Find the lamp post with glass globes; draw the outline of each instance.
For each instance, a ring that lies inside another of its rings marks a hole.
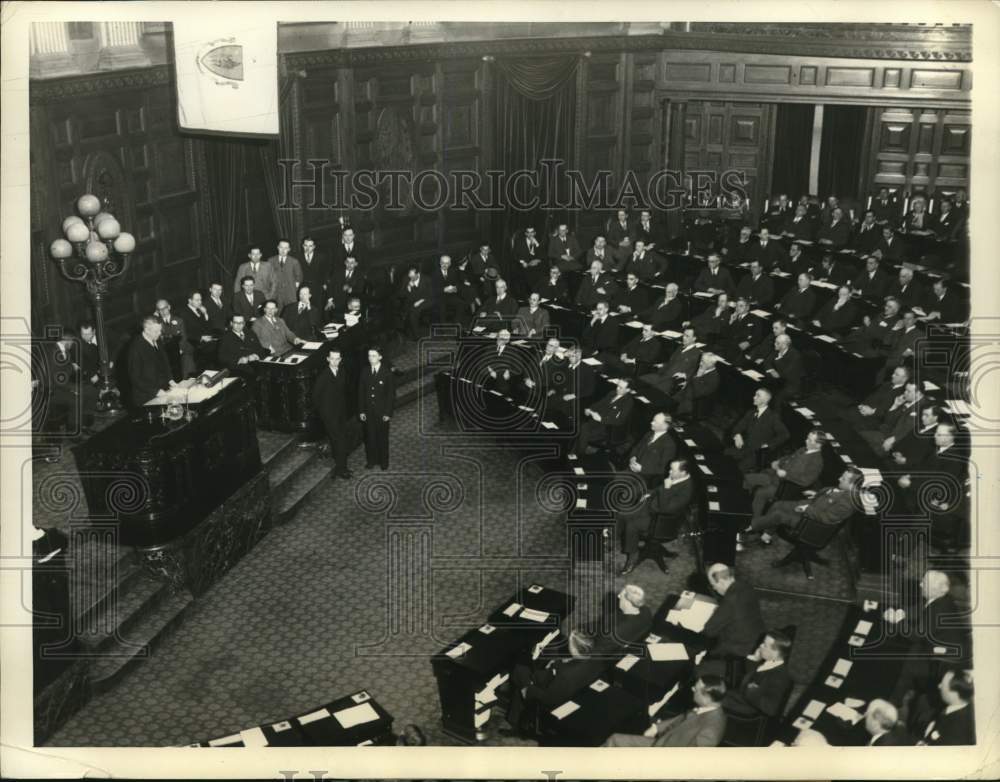
[[[67,279],[84,283],[94,305],[100,365],[100,382],[97,407],[98,412],[116,412],[122,409],[119,393],[111,377],[104,323],[104,300],[109,290],[110,281],[124,273],[128,266],[130,253],[135,249],[136,241],[132,235],[122,231],[119,223],[110,213],[101,211],[102,204],[96,195],[86,194],[77,199],[76,207],[79,214],[67,217],[61,224],[66,238],[55,239],[50,246],[50,254],[59,264],[61,272]]]

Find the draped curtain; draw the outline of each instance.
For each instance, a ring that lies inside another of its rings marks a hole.
[[[820,196],[836,195],[850,202],[860,196],[860,179],[861,157],[865,148],[865,133],[867,109],[861,106],[826,105],[824,111],[818,178],[818,187]]]
[[[771,190],[773,195],[786,194],[794,201],[801,195],[808,192],[811,149],[815,107],[809,104],[778,104],[777,109],[775,132],[775,148]]]
[[[237,244],[240,226],[243,221],[243,206],[242,199],[246,162],[247,147],[245,141],[208,138],[204,142],[211,197],[207,200],[213,229],[209,234],[208,241],[211,264],[208,282],[221,280],[228,291],[228,281],[233,277],[239,261]]]
[[[539,58],[496,59],[496,74],[494,115],[496,119],[496,168],[510,176],[514,171],[525,170],[535,172],[538,180],[538,189],[534,190],[521,178],[514,189],[519,202],[526,203],[535,196],[544,203],[550,195],[564,195],[559,185],[547,182],[540,161],[544,159],[563,160],[567,169],[572,164],[574,149],[574,133],[576,98],[576,78],[579,62],[578,57],[537,57]],[[500,257],[506,257],[512,233],[532,223],[541,239],[547,226],[546,216],[541,209],[519,209],[508,203],[494,222],[493,247],[500,249]]]
[[[277,139],[262,145],[259,152],[264,182],[274,221],[274,226],[278,236],[286,238],[294,244],[294,209],[280,207],[284,197],[284,184],[285,172],[278,164],[278,160],[288,160],[292,158],[294,147],[292,113],[289,97],[296,81],[291,77],[281,90],[279,97],[279,134]],[[298,167],[293,165],[288,174],[295,174]],[[286,197],[291,198],[292,193],[288,193]]]

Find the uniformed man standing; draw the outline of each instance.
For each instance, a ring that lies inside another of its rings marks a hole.
[[[368,365],[362,369],[358,389],[359,416],[364,425],[365,431],[366,468],[371,469],[377,464],[384,470],[388,470],[389,458],[389,425],[394,408],[395,396],[395,381],[392,371],[383,361],[382,351],[378,348],[373,347],[368,350]]]

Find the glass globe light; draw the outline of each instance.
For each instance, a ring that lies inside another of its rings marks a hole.
[[[95,263],[103,261],[108,258],[108,248],[104,243],[96,240],[88,242],[85,250],[85,254],[88,260]]]
[[[80,222],[70,224],[65,231],[66,237],[72,242],[78,243],[87,241],[90,237],[90,230],[81,220]]]
[[[95,228],[102,222],[108,219],[114,219],[114,217],[111,213],[102,211],[94,217],[94,224]]]
[[[136,243],[134,236],[126,232],[121,232],[114,241],[113,246],[116,251],[123,254],[131,253],[135,249]]]
[[[76,223],[83,224],[83,220],[79,216],[73,215],[68,217],[64,220],[62,224],[62,228],[65,233],[69,226]]]
[[[50,247],[50,253],[53,258],[60,259],[64,259],[70,257],[73,252],[73,248],[69,241],[60,238],[53,241]]]
[[[85,217],[91,217],[97,214],[100,210],[100,200],[95,196],[91,194],[85,194],[78,199],[77,204],[77,209],[79,213]]]
[[[100,238],[107,240],[116,238],[121,233],[121,227],[117,220],[110,218],[102,221],[96,225],[96,231]]]

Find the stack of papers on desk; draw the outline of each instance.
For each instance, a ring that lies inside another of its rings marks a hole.
[[[867,487],[875,485],[881,485],[883,482],[883,477],[877,468],[859,468],[863,476],[863,481],[862,486]]]
[[[524,608],[519,617],[532,621],[541,623],[546,621],[549,617],[549,613],[528,608]]]
[[[310,351],[319,349],[323,343],[319,342],[311,341],[306,341],[299,346],[300,349],[306,350],[310,350]]]
[[[552,715],[561,720],[568,716],[580,708],[578,704],[572,701],[568,701],[552,711]]]
[[[857,724],[864,716],[855,710],[843,703],[839,702],[828,707],[827,711],[834,716],[845,721],[849,722],[853,725]]]
[[[462,642],[446,653],[450,658],[457,659],[472,649],[471,645],[466,642]]]
[[[652,660],[657,662],[664,661],[673,661],[688,660],[689,656],[683,643],[653,643],[648,645],[649,654]]]
[[[299,723],[303,725],[309,724],[316,721],[330,717],[330,713],[325,707],[297,718]]]
[[[804,407],[799,406],[797,409],[800,414],[807,418],[815,418],[815,413],[811,409]]]
[[[241,731],[239,735],[241,738],[245,747],[263,747],[268,746],[267,738],[260,727],[253,728]]]
[[[694,600],[688,608],[669,611],[666,618],[668,622],[679,625],[693,632],[701,632],[708,620],[716,610],[718,605],[700,600]]]
[[[503,611],[502,613],[508,617],[512,617],[522,608],[521,604],[514,602]]]
[[[617,668],[626,671],[630,670],[639,660],[639,657],[630,654],[623,657],[616,665]]]
[[[359,705],[347,708],[334,713],[333,715],[344,729],[348,729],[354,726],[378,720],[378,714],[370,703],[366,702]]]
[[[826,704],[820,701],[812,699],[803,711],[802,715],[808,719],[814,720],[818,718],[826,707]]]

